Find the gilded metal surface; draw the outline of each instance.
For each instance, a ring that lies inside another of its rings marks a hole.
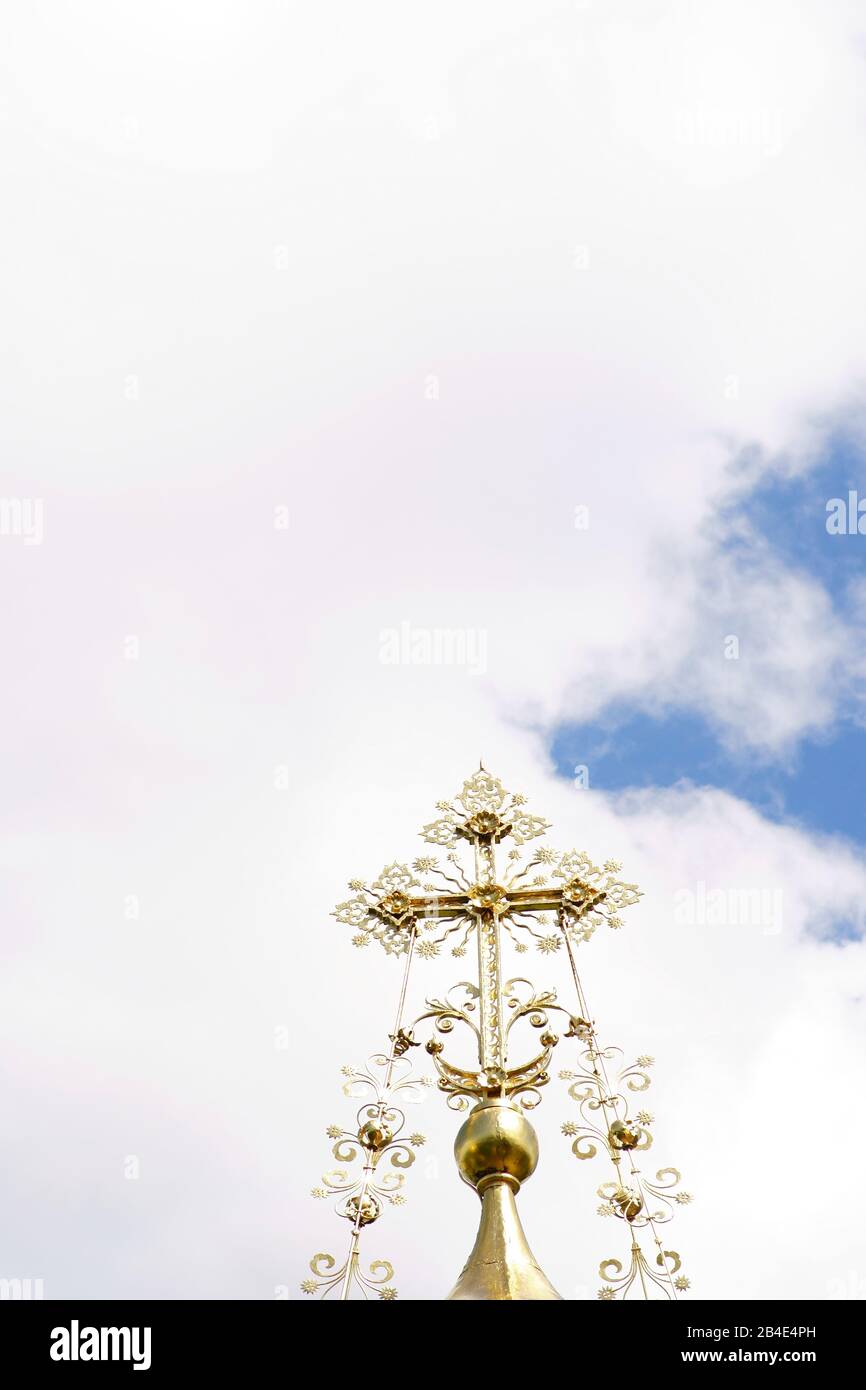
[[[538,1160],[538,1139],[531,1124],[519,1109],[500,1100],[475,1107],[457,1134],[454,1147],[458,1168],[464,1181],[475,1188],[481,1197],[481,1218],[475,1245],[449,1300],[550,1300],[559,1298],[535,1260],[528,1245],[517,1212],[514,1197],[521,1184],[533,1174]]]
[[[502,933],[507,933],[519,953],[527,950],[527,936],[543,955],[559,951],[564,939],[573,946],[589,939],[601,921],[616,929],[622,924],[618,913],[641,897],[636,886],[615,878],[621,866],[609,860],[599,869],[583,851],[560,853],[546,846],[523,852],[524,845],[545,835],[550,823],[525,811],[526,797],[507,792],[498,780],[480,766],[453,801],[438,802],[440,817],[423,827],[422,838],[449,851],[444,868],[434,856],[419,856],[410,867],[394,861],[369,885],[357,879],[349,883],[355,895],[337,907],[332,915],[354,930],[353,943],[360,947],[377,940],[389,954],[402,954],[417,934],[417,955],[423,959],[434,959],[448,940],[456,938],[451,955],[462,959],[472,934],[476,934],[478,983],[461,982],[442,1000],[428,1000],[428,1010],[415,1023],[434,1017],[438,1034],[450,1032],[455,1022],[468,1023],[476,1037],[478,1070],[455,1066],[443,1056],[444,1047],[438,1039],[430,1050],[439,1075],[439,1083],[454,1108],[465,1109],[472,1100],[515,1094],[528,1109],[540,1099],[538,1088],[549,1081],[548,1065],[558,1036],[547,1028],[542,1049],[516,1067],[508,1065],[509,1037],[514,1021],[527,1017],[535,1027],[545,1009],[555,1009],[567,1019],[572,1037],[580,1021],[556,1003],[553,990],[537,996],[538,1008],[521,999],[512,1004],[513,988],[532,985],[522,980],[501,981]],[[497,865],[496,848],[510,838],[514,843],[501,870]],[[457,847],[471,848],[471,857],[462,865]],[[455,990],[464,991],[461,1001],[451,998]]]
[[[660,1169],[652,1183],[643,1178],[635,1163],[652,1142],[647,1111],[630,1116],[624,1092],[646,1090],[651,1058],[641,1058],[609,1084],[606,1067],[615,1050],[600,1050],[573,956],[603,922],[615,929],[621,926],[620,912],[641,897],[636,885],[619,880],[620,864],[608,859],[598,868],[583,851],[560,852],[537,844],[550,825],[527,811],[524,796],[510,794],[482,765],[453,800],[437,803],[438,816],[423,827],[422,838],[445,856],[421,855],[408,865],[393,861],[371,882],[350,880],[351,895],[332,914],[351,929],[356,947],[376,941],[388,955],[405,957],[405,974],[387,1062],[388,1086],[396,1066],[421,1042],[420,1025],[433,1022],[426,1048],[450,1108],[471,1112],[454,1145],[460,1172],[481,1196],[481,1221],[475,1246],[450,1299],[557,1299],[529,1250],[514,1204],[515,1193],[537,1162],[537,1139],[523,1112],[539,1104],[554,1049],[563,1040],[580,1048],[579,1070],[565,1073],[582,1119],[562,1125],[580,1160],[602,1153],[612,1161],[615,1180],[600,1186],[601,1213],[621,1220],[630,1236],[631,1261],[627,1269],[614,1260],[603,1263],[602,1299],[624,1296],[637,1284],[648,1297],[656,1287],[670,1297],[687,1287],[676,1252],[665,1251],[655,1228],[688,1194],[673,1192],[680,1178],[675,1169]],[[412,1142],[401,1141],[402,1115],[392,1104],[389,1089],[359,1118],[356,1132],[338,1135],[338,1158],[350,1146],[365,1163],[360,1182],[322,1180],[342,1198],[340,1213],[352,1221],[351,1251],[339,1270],[331,1256],[317,1255],[306,1292],[358,1287],[365,1296],[396,1297],[389,1266],[381,1262],[362,1276],[358,1250],[359,1231],[377,1222],[385,1204],[403,1199],[392,1183],[401,1184]],[[408,1025],[401,1018],[412,958],[432,961],[447,948],[457,960],[466,955],[474,933],[478,975],[426,1000],[425,1010]],[[555,990],[539,990],[521,975],[503,980],[503,942],[522,955],[533,942],[540,955],[567,955],[577,995],[574,1010],[559,1004]],[[478,1066],[445,1056],[446,1043],[456,1028],[471,1040]],[[658,1251],[655,1262],[644,1259],[637,1236],[644,1227],[651,1232]],[[376,1281],[384,1269],[390,1271],[381,1289]]]
[[[534,1172],[538,1161],[538,1141],[534,1128],[522,1113],[514,1107],[500,1102],[493,1102],[475,1108],[457,1134],[454,1146],[455,1157],[462,1179],[475,1189],[487,1178],[507,1176],[517,1189]]]
[[[482,977],[491,982],[498,965],[500,927],[510,933],[519,950],[527,945],[516,932],[531,937],[542,954],[554,952],[563,944],[559,933],[536,929],[557,925],[575,944],[588,940],[600,923],[621,927],[620,911],[641,897],[636,885],[615,878],[621,866],[610,859],[598,868],[583,851],[562,853],[544,846],[524,853],[523,846],[545,835],[550,823],[523,810],[527,798],[506,792],[499,780],[480,767],[453,801],[438,802],[439,818],[423,827],[423,840],[447,850],[445,869],[434,856],[420,856],[409,866],[395,862],[386,866],[372,883],[350,880],[353,896],[337,906],[333,915],[354,930],[353,943],[360,947],[377,940],[390,955],[407,951],[413,923],[421,933],[418,950],[420,958],[433,959],[448,938],[458,936],[451,954],[464,956],[469,936],[477,929]],[[501,1020],[497,1014],[497,999],[482,989],[482,1067],[502,1066]],[[501,877],[496,863],[496,847],[509,838],[514,842]],[[470,878],[456,850],[464,844],[472,849]]]
[[[558,1300],[560,1296],[546,1278],[532,1254],[521,1225],[511,1187],[502,1181],[486,1187],[481,1200],[482,1208],[480,1225],[475,1244],[457,1283],[447,1298],[454,1301],[521,1300]]]
[[[302,1292],[324,1298],[336,1292],[345,1300],[354,1288],[367,1298],[372,1292],[385,1301],[397,1298],[393,1267],[386,1261],[375,1261],[365,1275],[359,1259],[359,1232],[378,1221],[386,1204],[396,1206],[406,1203],[403,1188],[407,1171],[415,1163],[416,1151],[426,1143],[425,1136],[417,1130],[403,1136],[406,1120],[401,1105],[421,1101],[429,1080],[412,1076],[409,1060],[398,1060],[393,1041],[390,1055],[374,1054],[363,1068],[344,1067],[344,1096],[364,1102],[357,1111],[353,1130],[332,1124],[327,1130],[335,1160],[343,1166],[326,1171],[310,1195],[318,1199],[337,1198],[335,1212],[351,1224],[348,1256],[340,1266],[331,1254],[318,1253],[309,1265],[314,1277],[302,1280]]]
[[[691,1203],[691,1194],[680,1189],[681,1175],[675,1167],[658,1169],[653,1180],[646,1178],[635,1161],[652,1146],[652,1113],[641,1107],[632,1118],[628,1092],[643,1094],[651,1084],[649,1072],[655,1059],[643,1054],[633,1063],[623,1066],[621,1049],[599,1046],[593,1024],[587,1023],[582,1034],[587,1045],[580,1055],[579,1070],[560,1071],[560,1078],[571,1083],[567,1094],[578,1104],[581,1120],[564,1122],[562,1132],[572,1141],[572,1151],[579,1160],[588,1160],[601,1153],[609,1158],[615,1175],[614,1180],[600,1184],[596,1192],[601,1201],[597,1214],[624,1220],[630,1232],[628,1265],[615,1260],[603,1261],[599,1271],[603,1282],[597,1296],[603,1300],[622,1299],[634,1293],[645,1298],[659,1297],[674,1299],[689,1288],[689,1281],[681,1272],[678,1252],[666,1251],[658,1227],[670,1221],[676,1207]],[[654,1258],[647,1259],[641,1245],[641,1233],[655,1245]]]

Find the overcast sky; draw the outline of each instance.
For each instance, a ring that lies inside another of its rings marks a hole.
[[[1,1277],[43,1279],[46,1296],[297,1298],[313,1253],[345,1251],[347,1225],[308,1193],[333,1161],[324,1128],[351,1120],[338,1069],[384,1046],[400,967],[376,947],[360,953],[329,915],[351,879],[422,852],[417,831],[483,760],[553,823],[552,844],[618,860],[646,894],[622,927],[580,948],[583,976],[602,1039],[654,1057],[655,1153],[696,1196],[670,1235],[697,1297],[863,1297],[863,1205],[839,1177],[864,1142],[865,536],[828,533],[827,502],[862,488],[866,293],[866,35],[858,5],[825,0],[584,0],[435,6],[84,0],[7,5],[0,23],[3,170],[2,585]],[[474,1240],[478,1201],[459,1181],[450,1155],[456,1119],[433,1092],[410,1122],[429,1139],[406,1183],[407,1202],[364,1234],[364,1256],[393,1258],[400,1297],[442,1298]],[[519,1199],[534,1252],[564,1297],[595,1298],[601,1259],[623,1255],[624,1229],[595,1215],[605,1170],[576,1162],[559,1128],[575,1108],[555,1079],[536,1114],[543,1160]],[[711,924],[677,910],[700,886],[726,895],[761,889],[775,906],[770,920]],[[416,968],[410,1011],[467,971],[446,955]],[[519,970],[569,996],[563,960],[532,954]]]

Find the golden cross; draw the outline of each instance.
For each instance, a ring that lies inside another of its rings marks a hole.
[[[367,1097],[358,1113],[356,1134],[330,1126],[334,1155],[342,1165],[363,1154],[364,1168],[360,1180],[341,1170],[325,1175],[313,1195],[342,1194],[337,1213],[353,1222],[349,1255],[341,1266],[330,1254],[315,1255],[302,1289],[327,1295],[339,1285],[343,1299],[354,1282],[367,1297],[396,1298],[391,1265],[379,1259],[364,1274],[359,1263],[360,1229],[377,1220],[385,1201],[403,1200],[398,1189],[423,1135],[400,1136],[405,1120],[401,1105],[413,1084],[406,1052],[419,1045],[414,1026],[433,1019],[433,1031],[426,1044],[451,1108],[468,1114],[454,1142],[459,1173],[482,1200],[476,1243],[448,1299],[555,1299],[559,1297],[530,1252],[515,1205],[515,1194],[535,1170],[539,1141],[525,1113],[539,1103],[556,1037],[551,1020],[564,1020],[564,1036],[579,1040],[577,1068],[561,1072],[581,1117],[561,1125],[579,1161],[607,1154],[613,1166],[613,1178],[599,1187],[600,1214],[621,1218],[630,1233],[630,1260],[602,1260],[599,1299],[626,1297],[632,1287],[674,1298],[690,1287],[676,1251],[667,1248],[657,1227],[692,1196],[676,1189],[681,1177],[675,1168],[660,1168],[653,1180],[642,1174],[633,1154],[651,1147],[653,1116],[642,1108],[631,1116],[629,1092],[644,1092],[650,1084],[648,1055],[620,1068],[620,1049],[600,1045],[575,963],[575,948],[589,938],[601,922],[620,927],[619,911],[641,897],[636,885],[618,880],[619,864],[607,860],[599,869],[585,853],[536,846],[550,826],[526,810],[525,797],[509,794],[481,764],[452,802],[438,802],[438,818],[422,828],[423,840],[446,851],[443,863],[426,853],[409,865],[393,862],[370,885],[353,879],[351,896],[333,915],[353,928],[355,945],[377,941],[387,953],[403,957],[402,984],[388,1053],[374,1056],[366,1070],[346,1068],[346,1095]],[[477,982],[462,980],[439,998],[427,998],[424,1011],[407,1027],[403,1020],[412,960],[437,957],[447,941],[455,958],[464,956],[473,933],[477,950]],[[543,954],[565,949],[575,985],[574,1013],[559,1003],[554,990],[538,990],[524,976],[503,979],[502,950],[506,936],[519,954],[533,941]],[[470,1030],[477,1045],[478,1070],[469,1070],[445,1059],[443,1041],[459,1024]],[[540,1052],[517,1065],[509,1065],[509,1043],[520,1019],[540,1033]],[[648,1259],[636,1234],[647,1226],[656,1250]]]
[[[521,848],[550,829],[548,822],[525,811],[525,797],[506,792],[501,783],[480,765],[453,802],[438,802],[440,817],[423,828],[424,841],[447,849],[451,874],[430,857],[419,857],[410,867],[395,862],[387,866],[370,886],[354,879],[349,885],[357,895],[339,906],[333,915],[356,929],[355,945],[377,939],[388,953],[402,954],[412,947],[423,959],[436,956],[447,937],[460,933],[452,954],[462,956],[471,933],[477,934],[478,983],[462,1006],[450,1000],[432,1002],[423,1017],[435,1017],[442,1032],[458,1017],[472,1024],[467,1015],[478,1001],[478,1074],[453,1067],[441,1057],[442,1043],[429,1042],[444,1090],[471,1095],[510,1094],[547,1080],[545,1067],[556,1038],[548,1032],[542,1036],[544,1051],[530,1062],[508,1071],[508,1032],[516,1017],[540,1015],[539,1005],[553,1003],[553,994],[521,1000],[508,992],[518,981],[503,982],[501,966],[502,931],[508,931],[519,952],[528,949],[514,931],[534,936],[540,950],[549,952],[587,940],[602,919],[618,928],[618,911],[641,896],[635,885],[622,883],[613,876],[621,867],[610,860],[598,869],[584,853],[536,849],[524,863]],[[505,874],[497,870],[496,847],[509,838],[514,844]],[[455,848],[462,843],[472,848],[474,878],[466,877]],[[395,1042],[404,1051],[415,1042],[408,1032]],[[552,914],[557,930],[546,934],[535,929],[548,924]],[[543,871],[528,880],[535,869],[549,871],[559,884],[551,884]],[[437,882],[421,883],[416,874],[436,875]],[[570,1018],[570,1032],[585,1021]],[[515,1012],[506,1020],[506,1002]]]

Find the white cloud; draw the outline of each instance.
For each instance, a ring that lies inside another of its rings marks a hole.
[[[727,796],[679,789],[616,806],[557,787],[523,724],[590,717],[615,696],[700,708],[730,740],[783,754],[803,731],[826,727],[848,689],[855,638],[812,578],[792,572],[757,541],[728,553],[724,504],[743,483],[732,462],[755,443],[757,471],[785,451],[793,468],[814,456],[816,423],[855,398],[863,367],[863,73],[848,5],[538,7],[440,7],[430,25],[396,4],[338,15],[209,4],[186,28],[166,5],[135,18],[109,4],[55,14],[49,30],[21,10],[1,62],[10,96],[4,146],[13,208],[2,275],[9,304],[3,495],[44,498],[45,544],[0,543],[2,574],[15,598],[4,617],[9,922],[0,1014],[8,1034],[5,1113],[16,1116],[7,1274],[44,1276],[50,1293],[267,1295],[328,1239],[326,1213],[301,1199],[324,1157],[330,1075],[381,1037],[395,982],[372,955],[353,956],[326,915],[347,877],[414,849],[414,829],[479,756],[555,816],[561,838],[625,860],[648,891],[623,934],[587,951],[594,1005],[606,1030],[659,1056],[659,1141],[701,1196],[680,1237],[701,1293],[822,1293],[855,1260],[850,1205],[818,1188],[812,1142],[796,1138],[799,1096],[819,1086],[840,1106],[857,1072],[862,949],[802,935],[860,913],[864,868],[845,847],[771,825]],[[387,1234],[407,1293],[447,1289],[471,1240],[474,1198],[459,1201],[448,1154],[452,1117],[428,1104],[441,1160]],[[563,1289],[592,1288],[602,1242],[586,1175],[549,1140],[544,1163],[565,1168],[576,1194],[570,1247],[541,1172],[524,1194],[531,1238]],[[677,929],[671,894],[700,880],[746,886],[782,883],[786,926],[777,937]],[[380,664],[380,632],[403,623],[485,635],[488,670]],[[770,1255],[744,1272],[740,1236],[763,1222]],[[780,1176],[745,1177],[755,1148],[785,1164]],[[291,1022],[294,1052],[274,1051],[273,1028]],[[141,1153],[142,1179],[123,1181],[123,1155]],[[741,660],[725,662],[722,640],[740,635]],[[140,920],[122,917],[128,894],[141,898]],[[124,660],[126,636],[140,638],[140,660]],[[289,530],[273,529],[277,505],[289,505]],[[288,768],[289,791],[274,790],[274,768]]]

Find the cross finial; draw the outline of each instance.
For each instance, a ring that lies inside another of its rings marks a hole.
[[[376,1179],[385,1154],[395,1168],[409,1167],[421,1135],[397,1138],[403,1115],[390,1097],[412,1085],[400,1072],[409,1050],[422,1044],[415,1030],[432,1019],[434,1032],[425,1045],[450,1108],[470,1112],[455,1145],[460,1173],[482,1199],[481,1225],[475,1248],[449,1299],[548,1299],[558,1297],[530,1254],[514,1205],[514,1193],[534,1169],[537,1140],[522,1111],[534,1108],[549,1080],[554,1048],[578,1045],[577,1068],[560,1072],[582,1117],[561,1125],[578,1160],[606,1153],[613,1165],[613,1179],[599,1187],[600,1214],[622,1218],[631,1233],[631,1262],[627,1271],[620,1260],[602,1261],[600,1299],[624,1298],[638,1278],[645,1297],[653,1287],[672,1299],[689,1286],[676,1251],[662,1249],[655,1227],[691,1196],[674,1190],[681,1178],[676,1168],[660,1169],[653,1183],[641,1176],[630,1151],[650,1148],[652,1115],[641,1108],[632,1119],[627,1092],[647,1089],[652,1058],[643,1055],[617,1072],[619,1049],[600,1045],[575,962],[574,948],[588,940],[601,922],[619,928],[619,912],[640,898],[637,886],[618,880],[619,864],[607,859],[599,868],[584,851],[560,852],[546,846],[524,848],[545,836],[549,823],[526,810],[526,797],[508,792],[480,761],[455,798],[437,802],[438,818],[422,828],[423,841],[446,852],[442,863],[427,850],[411,864],[387,863],[373,883],[351,879],[352,898],[337,907],[333,916],[353,929],[357,947],[376,939],[387,953],[406,960],[389,1052],[370,1059],[385,1068],[385,1081],[358,1113],[358,1136],[330,1127],[334,1157],[345,1164],[347,1152],[364,1157],[363,1177],[354,1183],[342,1172],[322,1178],[327,1187],[344,1195],[339,1213],[353,1222],[349,1256],[338,1270],[332,1256],[316,1255],[303,1291],[327,1293],[339,1283],[345,1299],[353,1280],[367,1296],[396,1297],[388,1263],[376,1262],[369,1278],[360,1272],[358,1244],[361,1228],[378,1219],[384,1200],[393,1201],[393,1175]],[[422,1013],[406,1024],[402,1018],[413,959],[433,960],[447,942],[454,957],[462,959],[473,936],[478,952],[477,982],[462,980],[440,997],[427,998]],[[523,954],[533,942],[540,953],[551,956],[564,947],[576,991],[571,1007],[559,1002],[554,989],[538,989],[523,975],[506,979],[501,946]],[[459,1023],[470,1031],[477,1051],[477,1068],[445,1058],[445,1040]],[[635,1232],[648,1225],[658,1250],[654,1263],[644,1256]],[[360,1097],[359,1085],[374,1074],[350,1072],[345,1094]],[[514,1028],[522,1023],[537,1031],[531,1049]],[[564,1026],[560,1037],[552,1029],[557,1017]]]

